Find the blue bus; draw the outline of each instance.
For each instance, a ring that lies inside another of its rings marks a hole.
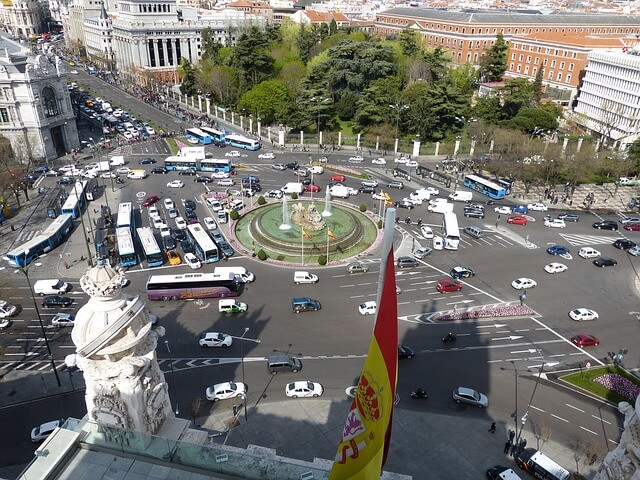
[[[476,175],[466,175],[464,181],[464,186],[483,194],[493,199],[503,199],[506,194],[506,190],[503,186]]]
[[[213,172],[218,171],[227,172],[231,172],[232,168],[232,159],[228,158],[220,159],[206,158],[199,161],[200,167],[199,169],[204,172],[210,171]]]
[[[212,143],[219,146],[224,146],[226,145],[225,141],[226,133],[223,131],[212,128],[206,127],[200,127],[200,130],[207,134],[211,137]]]
[[[84,191],[88,182],[76,182],[73,187],[61,210],[62,214],[72,215],[74,219],[79,218],[86,201]]]
[[[125,226],[126,227],[120,227],[116,229],[118,252],[120,263],[123,267],[135,266],[137,263],[137,257],[130,228]]]
[[[258,150],[261,146],[259,141],[255,139],[251,139],[240,135],[230,134],[232,135],[226,135],[225,139],[225,143],[228,145],[248,150]]]
[[[164,159],[164,165],[167,170],[172,171],[197,170],[198,168],[198,164],[196,158],[191,158],[179,156],[170,156]]]
[[[211,263],[220,261],[218,248],[211,238],[200,224],[190,224],[187,228],[187,234],[192,241],[197,255],[202,261],[204,263]]]
[[[186,130],[186,136],[194,142],[201,144],[208,144],[212,143],[211,136],[204,132],[198,128],[191,128]]]
[[[162,266],[163,262],[162,253],[154,236],[153,231],[150,227],[143,227],[137,229],[138,238],[141,244],[149,267]]]
[[[73,227],[73,219],[72,215],[64,214],[57,217],[44,231],[27,242],[19,246],[8,252],[3,258],[9,262],[12,266],[25,267],[39,256],[52,250],[61,244],[69,235]]]

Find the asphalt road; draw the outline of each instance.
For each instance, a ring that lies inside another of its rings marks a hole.
[[[510,424],[514,406],[514,366],[518,371],[518,411],[520,417],[530,403],[528,421],[549,426],[555,438],[580,437],[611,446],[620,436],[620,419],[614,408],[571,392],[543,378],[532,397],[541,364],[546,363],[545,370],[563,370],[603,361],[608,352],[632,346],[629,340],[637,337],[637,298],[634,282],[639,260],[609,245],[623,233],[599,231],[590,227],[596,216],[582,213],[579,223],[568,223],[566,229],[552,229],[542,226],[543,213],[533,212],[528,226],[508,225],[503,214],[495,231],[497,215],[489,209],[485,220],[462,217],[462,204],[456,205],[461,229],[473,223],[490,231],[478,241],[464,234],[458,252],[436,251],[422,261],[420,268],[397,271],[397,283],[404,291],[398,298],[400,342],[417,350],[416,358],[400,361],[398,388],[401,398],[399,408],[426,409],[463,415],[485,415],[477,410],[452,403],[450,390],[459,385],[472,386],[490,397],[487,416]],[[363,301],[375,299],[379,257],[368,257],[369,273],[349,276],[344,267],[306,268],[320,276],[318,285],[294,285],[293,268],[276,267],[236,255],[228,265],[243,265],[256,274],[257,280],[246,288],[240,299],[250,305],[248,313],[225,317],[217,313],[215,298],[198,305],[193,302],[149,302],[149,309],[161,318],[171,350],[181,411],[188,418],[188,406],[208,385],[228,380],[241,380],[240,349],[238,340],[229,349],[203,349],[196,344],[200,332],[220,331],[239,337],[248,326],[248,337],[262,342],[244,342],[245,380],[250,385],[248,404],[285,400],[284,385],[293,379],[306,379],[322,382],[327,398],[344,398],[346,388],[355,382],[368,347],[374,318],[360,316],[356,307]],[[527,304],[537,312],[535,317],[504,320],[500,318],[442,324],[432,319],[435,312],[518,300],[519,293],[509,285],[517,277],[532,277],[539,285],[527,292]],[[133,201],[151,193],[170,197],[175,201],[191,198],[197,201],[206,188],[187,177],[152,175],[145,181],[126,181],[120,199]],[[45,405],[37,402],[0,410],[0,418],[23,439],[33,425],[59,415],[80,415],[67,398],[52,398]],[[276,160],[258,160],[254,151],[240,158],[241,172],[260,176],[263,191],[279,187],[295,178],[290,171],[280,172],[271,169],[271,163],[306,159],[308,154],[278,154]],[[9,338],[9,351],[41,354],[43,341],[32,311],[26,309],[10,331],[2,333],[3,343]],[[264,358],[277,352],[289,352],[303,357],[303,371],[294,375],[267,375]],[[112,98],[111,87],[93,78],[104,97],[129,105],[129,110],[157,125],[167,116],[118,91]],[[434,286],[457,264],[475,269],[476,277],[463,281],[463,291],[439,295]],[[618,260],[618,267],[600,269],[577,255],[578,248],[587,244]],[[62,358],[73,349],[68,330],[47,328],[56,358]],[[296,315],[291,311],[290,298],[305,294],[323,302],[321,311]],[[143,293],[148,271],[144,265],[129,269],[127,293]],[[583,324],[569,320],[568,311],[579,306],[599,311],[601,319]],[[436,230],[440,228],[440,215],[427,212],[424,205],[408,212],[414,222],[419,218]],[[590,333],[599,337],[602,345],[581,350],[568,341],[577,333]],[[428,405],[416,406],[402,400],[418,385],[430,392]],[[11,277],[12,301],[29,305],[23,278]],[[396,233],[398,245],[403,235],[412,235],[418,244],[430,246],[415,223],[409,226],[402,224]],[[359,166],[384,185],[390,178],[384,167],[372,166],[369,159]],[[162,157],[154,145],[134,144],[130,164],[145,155]],[[544,250],[555,242],[571,248],[571,260],[554,258]],[[569,266],[568,272],[552,275],[543,272],[544,264],[558,260]],[[34,447],[28,442],[9,448],[20,451],[10,457],[28,460]],[[412,181],[404,191],[388,190],[394,200],[399,200],[419,185]],[[449,330],[459,334],[454,347],[443,346],[441,339]],[[161,345],[157,351],[165,371],[169,370],[169,351]],[[639,353],[631,348],[624,363],[635,368],[640,360]],[[185,189],[167,190],[166,183],[175,178],[185,179]],[[332,155],[328,162],[348,165],[348,155]],[[186,272],[187,266],[165,267],[154,272]],[[372,207],[376,202],[361,194],[352,200]],[[324,194],[329,174],[315,177]],[[0,449],[7,449],[14,438],[0,436]],[[76,291],[74,312],[87,296]],[[196,211],[201,218],[207,215],[205,205],[199,202]],[[149,222],[143,210],[136,217],[139,225]],[[360,181],[348,180],[347,185],[357,187]],[[624,232],[634,241],[638,234]],[[221,150],[210,147],[218,156]],[[475,200],[486,200],[474,194]]]

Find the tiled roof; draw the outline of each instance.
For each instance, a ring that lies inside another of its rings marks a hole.
[[[526,35],[518,35],[512,37],[512,41],[516,42],[543,43],[549,43],[562,44],[572,46],[596,48],[612,48],[630,46],[640,42],[635,36],[617,35],[602,35],[583,33],[576,33],[547,32],[543,33],[534,33]]]

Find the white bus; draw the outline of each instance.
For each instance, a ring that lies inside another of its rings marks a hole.
[[[137,263],[137,258],[134,247],[133,240],[130,228],[127,226],[123,226],[116,229],[116,235],[120,264],[124,267],[135,266]]]
[[[137,234],[144,251],[148,266],[150,267],[161,266],[163,263],[162,254],[154,235],[153,230],[149,227],[137,228]]]
[[[445,212],[443,215],[443,225],[442,225],[444,244],[444,248],[448,250],[457,250],[459,246],[460,236],[457,218],[456,214],[453,212]]]
[[[204,228],[199,224],[192,224],[188,225],[187,230],[188,236],[193,242],[195,251],[200,259],[205,263],[210,263],[219,261],[219,254],[217,246]]]
[[[131,202],[124,202],[120,203],[118,207],[117,222],[116,227],[124,227],[133,228],[133,210]]]

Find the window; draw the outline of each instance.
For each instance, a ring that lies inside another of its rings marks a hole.
[[[49,117],[58,116],[59,112],[54,90],[50,87],[44,87],[42,94],[42,98],[45,116]]]
[[[10,121],[9,112],[7,108],[0,108],[0,119],[2,123],[10,123]]]
[[[556,60],[552,60],[551,65],[552,68],[555,68],[556,64]]]
[[[562,79],[562,74],[560,71],[557,75],[557,80],[559,83]]]
[[[569,65],[568,71],[569,69],[569,71],[573,71],[574,67],[574,64],[572,63],[570,64]]]
[[[569,75],[571,74],[567,75],[566,79],[566,83],[570,83],[571,81],[571,75]]]
[[[560,65],[560,69],[564,69],[565,67],[565,62],[561,62]]]

